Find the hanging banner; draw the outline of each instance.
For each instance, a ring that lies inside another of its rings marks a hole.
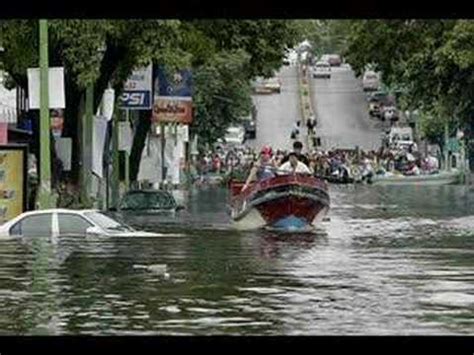
[[[55,109],[56,108],[65,108],[64,74],[64,70],[63,67],[51,67],[49,70],[49,77],[48,81],[49,91],[49,108]],[[29,109],[40,109],[40,72],[39,68],[27,68],[28,81],[29,103]]]
[[[100,116],[94,116],[93,134],[92,151],[93,152],[92,159],[92,170],[99,178],[103,178],[103,157],[104,153],[107,130],[107,121],[106,117]]]
[[[109,88],[105,90],[104,91],[101,103],[97,111],[96,116],[101,116],[105,117],[107,121],[111,120],[113,115],[115,98],[115,90],[110,88]]]
[[[121,151],[126,151],[130,154],[132,146],[133,138],[133,134],[129,122],[121,121],[122,122],[118,122],[119,126],[118,128],[119,130],[119,141],[118,150]]]
[[[186,69],[172,73],[167,71],[163,66],[159,66],[156,71],[154,87],[154,97],[152,122],[170,122],[188,124],[192,123],[193,116],[192,113],[192,78],[191,71]]]
[[[151,109],[152,105],[152,63],[148,67],[142,68],[133,71],[131,76],[128,79],[124,86],[124,90],[119,99],[119,107],[123,109],[136,110],[144,110]]]
[[[0,145],[0,225],[26,211],[27,207],[27,158],[28,154],[26,145]]]
[[[55,144],[56,152],[59,158],[63,164],[63,170],[65,171],[69,171],[71,170],[72,160],[72,139],[70,138],[58,138],[56,139],[55,140]]]

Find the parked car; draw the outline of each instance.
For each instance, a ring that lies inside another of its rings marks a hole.
[[[375,91],[379,90],[380,85],[380,81],[379,76],[376,72],[372,71],[366,71],[363,76],[362,82],[362,86],[364,91]]]
[[[376,91],[371,93],[367,96],[369,104],[369,114],[372,116],[376,117],[380,117],[382,116],[383,106],[390,102],[394,105],[394,102],[388,94],[387,92],[383,91]]]
[[[172,213],[184,209],[184,206],[178,204],[171,192],[164,190],[153,190],[132,190],[127,192],[119,202],[118,211],[124,212],[141,213],[139,214]]]
[[[413,129],[409,127],[392,127],[388,134],[388,141],[389,147],[396,148],[396,149],[407,148],[414,144],[413,133]]]
[[[243,126],[232,126],[230,127],[229,127],[226,134],[224,138],[224,143],[225,141],[226,145],[233,146],[239,146],[243,144],[245,140],[245,130]]]
[[[313,68],[312,73],[313,78],[330,78],[331,76],[331,68],[329,63],[327,62],[322,61],[318,61]]]
[[[339,67],[342,63],[342,59],[341,59],[340,55],[336,54],[331,54],[333,55],[329,55],[328,60],[328,61],[331,66],[335,66]]]
[[[325,54],[321,56],[320,61],[327,62],[329,63],[330,56],[329,54]]]
[[[383,106],[383,120],[385,121],[389,121],[394,122],[399,120],[399,116],[398,111],[394,105],[386,105],[388,106]]]
[[[137,231],[131,227],[112,218],[96,210],[49,209],[49,210],[30,211],[23,213],[0,226],[0,238],[23,237],[42,237],[76,235],[129,236],[160,236],[157,234]]]
[[[255,139],[256,137],[257,125],[256,121],[257,115],[257,110],[255,105],[252,105],[252,107],[250,115],[243,117],[242,119],[245,132],[245,138],[250,139]]]
[[[367,101],[370,102],[375,102],[373,101],[381,102],[387,99],[389,95],[390,94],[386,91],[382,90],[376,90],[378,91],[369,92],[367,95]]]
[[[369,110],[369,115],[375,117],[381,117],[382,113],[381,103],[377,101],[372,101],[370,102],[369,103],[369,107],[368,112]]]
[[[253,89],[254,93],[258,94],[277,93],[281,93],[281,80],[275,77],[273,78],[266,79],[262,78],[258,78],[254,81],[253,85]]]

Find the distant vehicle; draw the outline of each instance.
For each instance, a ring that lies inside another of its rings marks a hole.
[[[233,146],[239,146],[243,144],[245,140],[245,131],[244,127],[240,126],[233,126],[228,128],[227,132],[224,138],[224,142],[228,145]]]
[[[372,71],[367,71],[366,73],[365,71],[362,81],[362,86],[364,91],[375,91],[379,90],[380,85],[380,81],[379,76],[376,72]]]
[[[320,61],[327,62],[329,63],[330,56],[329,54],[325,54],[321,56]]]
[[[0,238],[25,237],[42,237],[76,235],[129,236],[160,236],[157,234],[138,231],[129,226],[117,221],[110,217],[96,210],[80,210],[58,209],[51,209],[49,210],[30,211],[19,215],[11,220],[0,226]]]
[[[118,211],[129,212],[143,214],[166,213],[172,213],[184,209],[184,206],[178,205],[174,197],[171,192],[163,190],[132,190],[127,192],[121,200],[118,207]]]
[[[409,127],[392,127],[388,134],[388,143],[390,147],[397,149],[405,148],[406,149],[414,143],[413,136],[413,129]]]
[[[389,97],[389,93],[387,91],[381,90],[377,90],[379,91],[374,91],[367,94],[367,100],[370,102],[382,102],[388,98]]]
[[[383,120],[385,121],[389,121],[394,122],[399,120],[399,116],[398,111],[394,105],[390,105],[386,106],[383,106]]]
[[[342,61],[340,55],[336,54],[331,54],[333,55],[329,55],[328,61],[331,66],[335,66],[339,67],[342,63]]]
[[[382,113],[381,105],[380,102],[376,101],[372,101],[370,102],[369,103],[369,115],[375,117],[381,117]]]
[[[376,91],[372,92],[367,96],[369,104],[369,114],[372,116],[382,118],[383,107],[386,105],[394,105],[396,100],[385,91]]]
[[[331,76],[331,68],[329,63],[327,62],[322,61],[318,61],[313,68],[312,74],[314,79],[315,78],[330,78]]]
[[[277,93],[281,93],[281,80],[277,78],[272,78],[267,79],[261,78],[257,78],[254,83],[253,85],[253,89],[256,94]]]
[[[245,131],[245,134],[246,138],[251,139],[256,139],[257,123],[256,125],[257,111],[255,105],[253,105],[251,114],[243,118],[243,123]]]

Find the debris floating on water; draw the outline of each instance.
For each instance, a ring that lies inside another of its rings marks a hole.
[[[167,265],[165,264],[153,264],[151,265],[133,265],[134,270],[135,269],[141,269],[146,270],[155,274],[157,274],[162,275],[165,279],[169,279],[170,275],[167,271]]]

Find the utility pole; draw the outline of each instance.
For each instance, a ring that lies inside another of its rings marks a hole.
[[[90,198],[90,188],[92,181],[91,177],[92,165],[92,152],[93,120],[93,84],[91,83],[86,86],[85,109],[85,114],[83,117],[82,142],[82,155],[83,159],[82,172],[82,201],[88,205]]]
[[[162,122],[160,125],[160,129],[161,147],[161,174],[162,172],[161,180],[162,187],[165,188],[166,173],[165,168],[166,170],[165,161],[165,148],[166,144],[165,133],[166,124]]]
[[[127,192],[130,187],[130,176],[129,172],[130,166],[130,155],[127,149],[124,151],[125,159],[125,182],[126,190]],[[125,109],[125,118],[126,126],[128,129],[130,122],[130,111],[129,109]]]
[[[51,179],[51,162],[50,139],[50,126],[49,103],[49,85],[48,81],[49,77],[48,46],[48,21],[44,19],[39,21],[39,39],[40,81],[40,164],[40,179],[38,199],[38,205],[39,209],[45,209],[53,207],[54,202],[52,198]]]
[[[449,134],[448,123],[446,120],[445,124],[444,141],[444,151],[445,169],[446,171],[450,171],[449,153],[448,152]]]
[[[116,110],[114,113],[112,129],[112,190],[112,207],[117,208],[118,206],[118,201],[120,197],[120,185],[119,162],[119,149],[118,151],[119,146],[118,142],[119,136],[119,116]]]

